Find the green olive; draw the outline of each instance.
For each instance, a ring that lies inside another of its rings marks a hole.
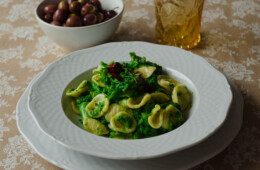
[[[63,0],[58,4],[58,9],[63,8],[61,9],[69,10],[69,6],[67,2]]]
[[[78,15],[74,13],[70,13],[69,17],[73,16],[77,16]]]

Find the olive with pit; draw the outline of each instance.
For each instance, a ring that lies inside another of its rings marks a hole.
[[[52,25],[61,26],[61,23],[57,21],[52,21],[51,23]]]
[[[60,22],[61,24],[65,22],[68,16],[68,14],[67,10],[60,8],[61,9],[57,9],[54,14],[53,16],[53,20],[56,21]]]
[[[69,8],[70,12],[75,13],[80,13],[81,9],[81,3],[80,3],[77,1],[73,1],[69,6]]]
[[[69,27],[78,27],[83,26],[83,21],[81,17],[79,16],[72,16],[68,18],[66,22],[66,26]]]
[[[70,13],[68,17],[74,16],[78,16],[74,13]]]
[[[107,10],[109,11],[105,11],[105,13],[104,13],[106,18],[110,18],[114,17],[117,13],[113,10]]]
[[[86,15],[85,15],[83,19],[84,23],[86,26],[91,25],[93,25],[97,23],[97,19],[96,15],[92,14],[88,14]]]
[[[49,23],[53,20],[52,17],[52,15],[51,14],[48,14],[44,15],[44,20]]]
[[[55,5],[48,5],[44,7],[44,13],[47,14],[53,15],[56,10],[57,10],[57,6]]]
[[[100,12],[99,11],[96,15],[97,17],[97,21],[98,23],[103,22],[104,18],[104,14]]]
[[[61,9],[69,10],[69,6],[67,2],[63,0],[58,4],[58,9],[63,8]]]
[[[101,4],[99,0],[91,0],[90,3],[97,7],[97,8],[99,11],[103,9],[102,8]]]
[[[80,2],[82,6],[83,6],[91,0],[78,0],[78,2]]]
[[[96,11],[96,7],[90,4],[85,4],[81,9],[81,15],[84,16],[87,14],[94,14]]]
[[[68,4],[70,4],[75,1],[78,1],[76,0],[68,0]]]

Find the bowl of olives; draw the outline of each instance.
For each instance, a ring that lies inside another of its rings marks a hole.
[[[113,35],[117,29],[121,20],[124,8],[124,4],[122,0],[45,0],[38,5],[35,13],[37,20],[41,28],[48,37],[61,46],[71,51],[86,48],[97,45],[103,43],[109,39]]]

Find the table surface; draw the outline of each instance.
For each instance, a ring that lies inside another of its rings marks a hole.
[[[206,0],[203,13],[201,34],[202,40],[198,47],[190,51],[204,57],[216,68],[230,76],[239,88],[244,98],[244,119],[242,129],[232,143],[222,152],[213,158],[191,169],[242,169],[246,170],[259,169],[260,163],[260,76],[260,0]],[[52,63],[70,52],[54,43],[45,35],[39,27],[34,16],[34,11],[40,0],[0,0],[0,7],[0,114],[0,169],[60,169],[49,163],[36,154],[19,132],[16,125],[15,111],[17,102],[27,86],[34,76]],[[125,4],[125,9],[121,23],[116,33],[109,41],[142,41],[155,43],[155,31],[154,33],[155,22],[154,5],[152,0],[124,0]]]

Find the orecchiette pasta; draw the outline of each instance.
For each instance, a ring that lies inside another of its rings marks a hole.
[[[105,115],[105,119],[109,122],[110,122],[113,116],[117,114],[117,113],[122,111],[132,114],[132,111],[129,109],[120,105],[121,104],[114,103],[110,105],[108,110]]]
[[[96,72],[102,70],[100,69],[105,67],[101,65],[100,65],[95,69],[93,71],[94,75]]]
[[[146,79],[150,77],[156,69],[156,67],[152,66],[143,66],[139,68],[134,70],[134,72],[140,73],[142,78]]]
[[[120,100],[119,103],[120,105],[124,107],[128,107],[127,104],[128,99],[122,99],[124,100]]]
[[[129,98],[126,103],[129,108],[133,109],[137,109],[143,106],[151,99],[151,95],[147,93],[146,94],[139,96],[135,98]]]
[[[176,87],[179,83],[179,82],[170,77],[166,75],[158,75],[157,79],[157,83],[163,88],[165,89],[168,94],[172,94],[171,93],[173,89],[175,85]]]
[[[163,119],[162,127],[165,129],[171,130],[175,120],[174,119],[174,115],[180,111],[175,107],[171,105],[168,105],[165,110],[164,114]]]
[[[96,96],[92,99],[92,101],[87,104],[86,109],[87,112],[90,117],[94,118],[98,118],[104,115],[104,113],[108,110],[109,106],[109,101],[105,96],[104,94],[100,94]]]
[[[161,109],[160,105],[154,105],[156,106],[152,109],[151,116],[148,117],[148,122],[151,127],[155,129],[157,129],[161,127],[163,122],[163,117],[165,110]]]
[[[100,74],[96,74],[92,76],[92,81],[97,84],[97,85],[101,87],[105,87],[105,86],[104,82],[101,81],[101,77]]]
[[[173,91],[172,96],[172,101],[179,104],[181,108],[182,112],[183,111],[188,107],[191,102],[190,94],[189,93],[185,85],[180,84],[176,86]]]
[[[97,120],[96,119],[88,118],[86,117],[83,122],[83,124],[86,130],[91,133],[98,135],[104,135],[109,133],[109,132],[106,127],[106,126],[101,123]]]
[[[112,130],[124,133],[129,133],[133,132],[136,128],[137,124],[135,119],[131,114],[121,111],[123,112],[119,112],[115,115],[112,118],[109,125],[108,125],[111,130],[112,128]]]
[[[77,106],[76,101],[75,100],[71,102],[72,108],[75,113],[79,115],[80,115],[80,111]]]
[[[164,103],[170,100],[170,99],[165,93],[159,92],[154,92],[156,93],[151,93],[151,99],[156,103]]]
[[[67,96],[78,97],[83,93],[89,90],[91,86],[90,82],[86,80],[85,80],[81,82],[79,86],[75,89],[69,89],[66,93]]]

